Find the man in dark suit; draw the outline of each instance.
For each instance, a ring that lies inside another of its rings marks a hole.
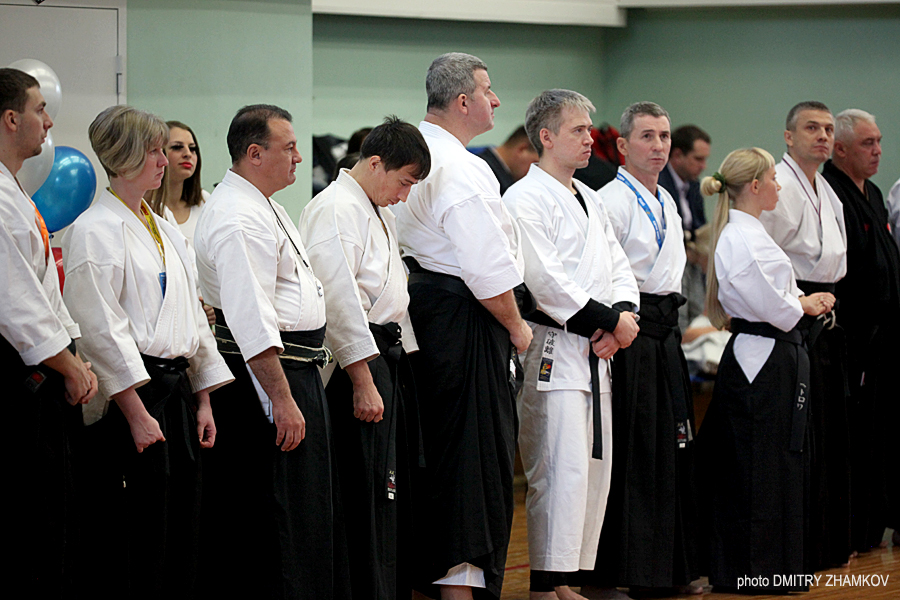
[[[701,173],[705,170],[710,151],[710,136],[696,125],[684,125],[673,131],[669,162],[659,176],[659,182],[675,199],[681,216],[684,230],[691,232],[691,238],[694,231],[706,223],[703,198],[700,189],[699,180]]]
[[[682,293],[688,298],[688,302],[680,308],[679,324],[684,332],[692,320],[703,312],[705,297],[705,274],[708,249],[697,247],[694,243],[696,230],[705,224],[704,200],[700,190],[699,180],[701,173],[705,170],[710,151],[711,139],[707,133],[695,125],[684,125],[673,131],[669,162],[659,175],[659,184],[669,191],[676,203],[682,222],[687,250],[688,263],[685,268],[682,284]]]
[[[531,164],[537,162],[539,157],[528,138],[524,126],[519,126],[501,146],[486,148],[475,154],[487,162],[500,184],[501,196],[507,188],[527,174]]]

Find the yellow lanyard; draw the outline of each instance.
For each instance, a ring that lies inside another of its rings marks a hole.
[[[146,221],[142,221],[144,225],[156,243],[159,253],[165,267],[165,250],[162,238],[152,212],[149,209],[145,201],[141,199],[141,213],[144,217]],[[123,204],[127,205],[109,186],[107,190],[120,200]]]

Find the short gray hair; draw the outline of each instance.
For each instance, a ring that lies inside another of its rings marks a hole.
[[[797,121],[799,117],[799,113],[805,110],[813,110],[831,113],[830,109],[823,103],[818,101],[804,101],[797,104],[790,109],[786,119],[786,130],[793,131],[796,129]]]
[[[436,109],[441,110],[445,109],[461,94],[471,95],[475,90],[476,86],[474,76],[475,71],[480,70],[487,71],[487,67],[481,59],[465,53],[454,52],[442,55],[434,60],[427,71],[426,78],[427,110]]]
[[[143,168],[149,151],[155,147],[162,147],[168,142],[169,128],[161,118],[150,113],[125,105],[115,105],[101,112],[89,126],[89,139],[95,154],[109,177],[134,178]]]
[[[875,117],[871,114],[865,111],[858,109],[846,109],[838,114],[835,118],[835,139],[841,141],[846,144],[852,143],[855,136],[855,128],[857,124],[862,121],[875,124]]]
[[[568,107],[577,110],[583,110],[589,113],[595,112],[595,108],[588,98],[577,92],[563,89],[551,89],[543,92],[531,101],[526,111],[525,128],[529,139],[539,156],[543,156],[543,147],[540,136],[541,129],[547,129],[558,135],[563,119],[563,110]]]
[[[634,121],[637,116],[666,117],[671,127],[671,119],[667,111],[654,102],[644,101],[634,103],[626,108],[622,115],[620,122],[619,135],[624,138],[628,139],[634,127]]]

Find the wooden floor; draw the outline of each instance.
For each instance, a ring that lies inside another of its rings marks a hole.
[[[874,550],[853,560],[848,568],[834,569],[815,574],[821,576],[816,586],[812,586],[809,593],[790,595],[805,600],[900,600],[900,547],[889,547],[884,549]],[[502,600],[529,600],[529,565],[524,497],[525,493],[524,485],[516,485],[516,504],[513,523],[512,538],[509,550]],[[749,596],[712,593],[707,585],[703,597],[712,600],[748,600]],[[784,596],[757,596],[753,598],[784,598]],[[675,598],[700,598],[700,596],[671,596]],[[700,583],[707,584],[705,578]],[[886,586],[880,583],[886,580]]]

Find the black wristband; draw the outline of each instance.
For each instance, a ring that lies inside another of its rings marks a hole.
[[[614,331],[618,323],[620,311],[600,303],[593,299],[589,299],[588,303],[566,322],[566,329],[571,332],[589,338],[599,329],[610,332]]]

